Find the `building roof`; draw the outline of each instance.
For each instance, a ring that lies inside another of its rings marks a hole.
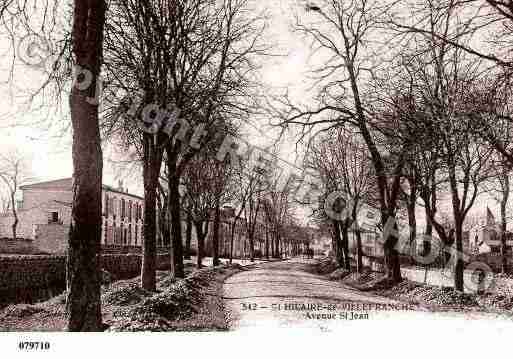
[[[143,200],[144,200],[144,198],[140,196],[126,192],[122,191],[111,186],[106,185],[102,185],[102,189],[106,191],[122,194],[137,198]]]
[[[52,202],[54,202],[61,205],[68,207],[72,207],[72,203],[71,202],[67,202],[55,200]]]
[[[36,189],[47,190],[51,190],[72,191],[72,178],[65,178],[61,179],[35,183],[27,185],[20,186],[20,190],[29,190]],[[137,195],[126,192],[107,185],[102,185],[102,189],[106,191],[122,194],[137,198],[143,200],[144,198]]]
[[[20,190],[40,189],[57,190],[72,191],[72,178],[65,178],[63,179],[53,180],[40,182],[27,185],[20,186]]]

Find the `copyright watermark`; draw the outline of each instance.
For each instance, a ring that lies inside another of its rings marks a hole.
[[[29,34],[21,38],[16,48],[16,53],[21,62],[30,67],[47,73],[51,73],[58,58],[52,46],[51,42],[37,34]]]

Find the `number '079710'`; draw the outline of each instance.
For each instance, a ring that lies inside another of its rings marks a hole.
[[[19,350],[28,351],[42,351],[49,350],[50,348],[50,344],[49,342],[29,341],[22,341],[18,343],[18,348]]]

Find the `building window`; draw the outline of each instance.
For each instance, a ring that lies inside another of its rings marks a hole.
[[[112,244],[113,242],[113,236],[114,236],[113,232],[113,228],[112,226],[108,226],[108,232],[107,237],[106,244]]]
[[[128,207],[128,212],[129,222],[133,221],[132,220],[132,202],[130,199]]]
[[[135,228],[135,245],[137,245],[138,239],[138,227],[136,223]]]
[[[132,240],[132,226],[133,225],[129,224],[128,229],[128,243],[131,244]]]
[[[58,223],[59,221],[59,217],[58,212],[50,212],[49,219],[49,223]]]
[[[107,193],[105,196],[105,216],[108,217],[109,215],[109,197]]]
[[[103,231],[104,235],[104,244],[107,244],[108,225],[108,221],[109,220],[105,219]]]
[[[125,217],[125,199],[122,199],[121,204],[121,218],[124,219]]]
[[[118,227],[115,225],[113,229],[113,235],[114,233],[113,239],[114,239],[113,241],[114,245],[118,245],[119,244],[118,237]]]

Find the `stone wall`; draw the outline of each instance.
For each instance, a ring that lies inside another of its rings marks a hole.
[[[113,274],[116,279],[124,279],[136,277],[140,274],[142,262],[142,256],[135,254],[106,254],[102,255],[101,264],[101,268]],[[157,255],[156,262],[156,266],[158,270],[166,270],[170,268],[170,258],[169,254],[161,254],[163,253]]]
[[[36,225],[35,232],[35,238],[34,242],[38,249],[44,252],[55,254],[63,254],[67,251],[67,246],[69,230],[70,226],[56,223],[50,224],[44,224]]]
[[[33,302],[41,298],[48,298],[61,292],[65,287],[65,256],[2,256],[0,259],[0,302],[3,303]]]
[[[434,268],[429,269],[414,267],[403,267],[401,270],[402,277],[411,281],[435,286],[454,287],[454,277],[451,268],[445,270]],[[513,287],[513,280],[509,279],[500,279],[498,282],[493,273],[489,273],[485,278],[484,287],[489,291],[493,293],[497,293],[497,285],[503,287],[507,286],[509,288]],[[464,291],[474,293],[480,288],[479,284],[479,278],[477,273],[469,270],[464,270]]]
[[[30,303],[47,299],[62,292],[65,288],[66,268],[65,270],[66,257],[62,255],[51,256],[47,255],[12,255],[0,256],[0,304],[25,302]],[[112,274],[115,279],[127,279],[140,275],[142,256],[135,254],[106,254],[101,256],[101,267]],[[169,270],[170,262],[169,254],[157,254],[157,270]]]
[[[17,228],[17,237],[27,239],[35,239],[36,229],[38,225],[44,225],[49,223],[49,217],[52,212],[57,212],[58,214],[60,223],[70,223],[71,211],[71,207],[55,202],[51,201],[47,203],[41,203],[38,207],[25,208],[18,211],[18,218],[19,222]],[[5,237],[12,238],[12,229],[11,227],[14,222],[14,218],[12,214],[8,214],[0,217],[0,237]]]
[[[14,240],[7,238],[0,238],[0,253],[3,254],[43,254],[37,247],[32,240],[24,240],[22,239]]]

